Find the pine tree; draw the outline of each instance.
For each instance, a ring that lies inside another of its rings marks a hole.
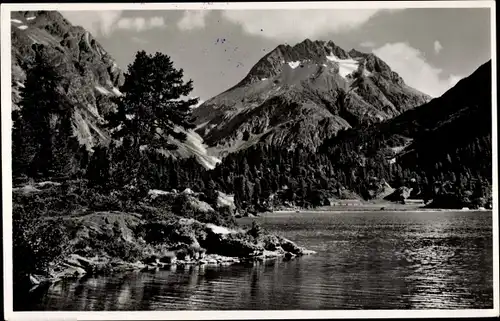
[[[15,122],[13,132],[13,156],[15,160],[13,164],[15,174],[20,171],[33,177],[38,175],[45,176],[52,174],[54,162],[54,140],[53,131],[58,119],[58,114],[68,109],[68,101],[60,86],[64,77],[56,66],[62,65],[57,62],[60,56],[54,55],[43,45],[36,44],[32,47],[35,53],[33,67],[28,70],[24,88],[21,91],[21,100],[20,104],[21,110],[13,115]]]
[[[54,141],[52,153],[52,170],[55,175],[60,176],[67,176],[73,172],[73,170],[80,165],[76,164],[74,156],[78,152],[79,144],[77,140],[73,135],[73,131],[71,119],[71,113],[67,110],[60,114],[60,123],[55,130],[54,137]]]
[[[154,55],[148,54],[144,51],[139,51],[136,55],[134,62],[128,66],[128,71],[125,75],[125,83],[120,89],[123,94],[118,100],[118,112],[109,117],[110,126],[116,128],[115,136],[119,138],[128,136],[132,138],[134,151],[138,153],[141,146],[146,145],[152,149],[161,148],[172,150],[177,147],[170,142],[171,137],[182,141],[186,139],[186,135],[178,129],[189,129],[195,127],[189,121],[191,113],[191,107],[198,103],[198,99],[181,99],[189,94],[193,88],[192,81],[183,82],[183,69],[176,70],[169,56],[158,52]]]
[[[96,147],[89,162],[86,173],[86,176],[92,186],[105,190],[111,187],[112,183],[110,174],[111,166],[109,158],[107,149],[103,147]]]

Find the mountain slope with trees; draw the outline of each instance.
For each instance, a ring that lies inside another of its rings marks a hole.
[[[492,165],[491,118],[491,62],[487,62],[440,97],[385,122],[339,132],[336,136],[324,141],[317,153],[311,153],[308,147],[299,145],[293,150],[265,144],[258,144],[228,155],[214,170],[193,174],[193,164],[183,163],[176,168],[174,176],[165,171],[165,177],[157,180],[166,183],[161,188],[183,188],[189,186],[196,189],[209,191],[215,189],[235,194],[235,200],[239,208],[245,208],[254,211],[266,210],[286,203],[304,207],[327,205],[329,198],[361,198],[367,200],[390,196],[389,200],[402,201],[408,196],[434,201],[430,206],[452,208],[491,206]],[[394,195],[387,195],[387,191],[395,190]]]
[[[380,125],[343,133],[325,142],[321,148],[324,153],[330,155],[342,154],[346,150],[357,150],[350,160],[350,164],[362,162],[367,159],[375,160],[380,164],[387,164],[386,168],[397,175],[393,183],[397,186],[413,183],[418,185],[414,192],[433,199],[438,195],[455,195],[457,200],[449,200],[455,207],[466,206],[472,196],[476,201],[484,194],[491,196],[492,172],[491,64],[490,60],[477,69],[474,73],[460,81],[440,97]],[[452,204],[444,204],[442,200],[436,200],[435,205],[448,207]],[[389,173],[381,173],[377,171],[374,176],[384,177]],[[485,202],[479,201],[483,207]]]

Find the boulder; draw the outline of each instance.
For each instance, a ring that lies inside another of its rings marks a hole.
[[[228,207],[235,212],[236,208],[234,201],[234,195],[225,194],[225,193],[218,191],[217,190],[218,195],[217,200],[217,207],[221,208],[222,207]]]
[[[258,255],[259,252],[261,255],[264,250],[265,249],[261,246],[253,243],[241,236],[233,234],[221,234],[209,233],[205,242],[201,245],[208,250],[206,252],[214,253],[225,256],[234,257],[248,257]]]
[[[79,267],[73,266],[75,267],[68,267],[60,272],[55,276],[55,279],[70,278],[74,278],[72,277],[78,278],[83,276],[88,273],[87,272],[86,270],[80,267]]]
[[[303,250],[302,248],[298,246],[293,242],[289,240],[285,239],[282,239],[281,241],[281,245],[282,249],[286,251],[296,255],[301,253]]]

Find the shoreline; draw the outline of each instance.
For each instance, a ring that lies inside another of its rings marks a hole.
[[[175,268],[187,268],[203,266],[208,267],[217,267],[239,265],[252,265],[277,260],[284,260],[289,261],[302,256],[317,254],[315,251],[300,248],[301,252],[293,253],[285,251],[269,251],[265,250],[263,254],[245,257],[234,257],[221,255],[213,253],[207,255],[202,258],[165,262],[158,258],[151,262],[146,263],[138,261],[136,262],[129,262],[121,260],[107,261],[104,264],[105,257],[96,256],[92,258],[87,258],[77,254],[70,254],[63,262],[61,271],[50,276],[46,276],[31,274],[28,276],[30,284],[29,293],[45,287],[49,288],[54,285],[62,281],[71,280],[76,281],[88,277],[108,276],[128,272],[140,272],[163,271]]]
[[[269,233],[263,233],[253,237],[251,231],[234,227],[229,228],[208,223],[201,223],[193,219],[181,218],[175,222],[163,223],[162,227],[155,226],[160,229],[170,227],[175,229],[172,235],[177,240],[164,240],[156,246],[148,243],[139,235],[128,235],[138,227],[148,223],[139,215],[132,213],[118,213],[100,212],[78,217],[69,217],[65,219],[66,224],[72,221],[79,221],[79,236],[73,241],[84,241],[90,237],[87,230],[95,228],[99,229],[98,235],[103,234],[108,226],[114,226],[120,230],[119,234],[115,234],[113,238],[122,238],[119,243],[128,247],[135,247],[141,252],[140,257],[133,258],[122,254],[105,252],[101,246],[87,247],[84,254],[74,250],[51,262],[48,270],[42,274],[32,273],[26,274],[19,280],[31,292],[39,288],[49,287],[65,279],[77,280],[88,276],[111,275],[123,272],[138,272],[157,271],[167,269],[206,266],[253,265],[272,260],[282,259],[289,260],[306,255],[312,255],[317,253],[305,248],[286,238]],[[122,221],[121,226],[115,223]],[[127,223],[122,220],[127,218]]]
[[[383,209],[375,207],[367,206],[356,206],[346,207],[345,208],[337,207],[326,208],[304,209],[287,209],[271,211],[267,212],[259,213],[259,216],[270,214],[289,214],[312,213],[334,213],[341,214],[339,213],[358,212],[379,212],[383,213],[400,212],[427,212],[431,213],[438,212],[492,212],[494,209],[458,209],[436,208],[409,207],[407,208],[385,208]]]

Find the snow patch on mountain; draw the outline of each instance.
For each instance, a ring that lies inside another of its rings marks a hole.
[[[339,67],[339,73],[342,77],[346,78],[347,76],[351,74],[359,68],[359,62],[353,59],[341,59],[332,54],[328,56],[325,57],[330,61],[338,63]]]
[[[124,95],[119,91],[119,89],[115,87],[114,86],[112,90],[113,92],[116,96],[120,96]]]
[[[32,17],[27,17],[26,20],[30,21],[36,19],[36,16],[30,16]]]
[[[90,45],[89,36],[89,32],[85,32],[85,42],[86,42],[89,47]]]
[[[196,126],[195,130],[196,130],[205,126],[209,123],[208,121],[203,123],[202,123]]]
[[[21,23],[23,22],[17,19],[11,19],[11,22],[17,23]]]
[[[101,93],[106,95],[111,94],[107,89],[101,86],[97,85],[95,87],[96,91],[97,90]]]
[[[185,130],[179,127],[176,127],[175,130],[186,134],[186,140],[182,142],[174,139],[171,143],[177,146],[177,149],[172,151],[162,150],[162,153],[168,156],[170,156],[176,159],[181,158],[195,157],[201,165],[208,169],[213,169],[221,160],[216,157],[208,155],[207,149],[205,145],[201,136],[192,130]]]
[[[288,62],[288,65],[293,69],[298,68],[296,67],[300,66],[300,63],[302,62],[298,61],[294,61],[292,62]]]
[[[16,27],[21,30],[24,30],[28,28],[29,27],[25,25],[21,25],[21,26]]]

